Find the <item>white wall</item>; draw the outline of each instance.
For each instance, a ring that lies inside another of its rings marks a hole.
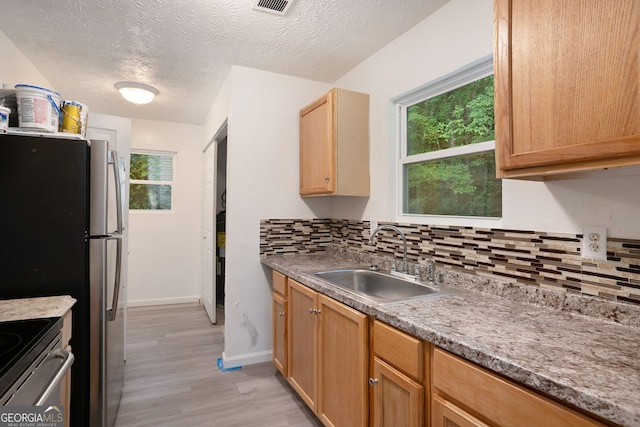
[[[344,198],[336,201],[332,214],[333,218],[392,220],[397,219],[393,200],[395,189],[394,167],[393,128],[390,118],[390,100],[492,53],[493,45],[493,0],[452,0],[432,15],[364,61],[336,82],[336,86],[370,94],[371,176],[371,197],[364,207],[362,201]],[[502,220],[495,222],[494,227],[557,232],[581,233],[584,225],[606,226],[610,236],[640,238],[640,228],[637,224],[640,213],[640,173],[637,168],[592,174],[584,174],[579,178],[545,183],[505,180],[503,190],[504,206]],[[454,219],[432,219],[433,224],[454,224]]]
[[[227,205],[225,301],[225,340],[224,361],[226,367],[271,360],[272,339],[271,328],[271,297],[270,272],[263,268],[259,260],[259,220],[265,218],[302,218],[325,217],[329,216],[331,200],[304,200],[299,197],[298,142],[299,135],[297,126],[299,109],[330,89],[330,85],[242,67],[234,66],[227,80],[231,91],[223,90],[216,100],[204,126],[211,134],[203,138],[205,142],[209,141],[225,118],[217,112],[224,108],[228,109]]]
[[[29,84],[43,87],[54,90],[56,90],[51,84],[16,47],[6,36],[4,32],[0,31],[0,50],[1,54],[0,67],[0,90],[3,84],[12,90],[16,84]]]
[[[174,209],[171,213],[131,211],[129,218],[129,289],[128,294],[129,306],[199,301],[201,292],[202,248],[202,180],[203,156],[201,142],[202,127],[198,126],[165,122],[133,119],[132,124],[132,150],[159,150],[176,153],[175,164]]]

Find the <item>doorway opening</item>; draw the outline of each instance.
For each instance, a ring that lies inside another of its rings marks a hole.
[[[226,180],[227,158],[227,135],[217,144],[216,179],[216,204],[215,208],[216,214],[216,291],[216,304],[219,306],[224,306],[225,294],[225,286],[226,234]]]
[[[203,261],[201,301],[211,322],[218,323],[218,319],[223,320],[224,316],[226,253],[226,194],[227,180],[226,176],[227,168],[227,122],[225,121],[204,150],[203,230]]]

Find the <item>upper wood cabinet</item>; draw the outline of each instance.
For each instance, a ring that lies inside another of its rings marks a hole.
[[[300,111],[300,195],[304,197],[321,196],[369,196],[369,95],[341,89],[334,89],[329,92]]]
[[[532,177],[583,170],[640,164],[640,3],[636,0],[547,0],[541,1],[519,0],[495,0],[495,63],[496,160],[498,176],[507,178]]]

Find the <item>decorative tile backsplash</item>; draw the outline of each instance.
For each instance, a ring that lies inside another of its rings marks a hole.
[[[422,262],[427,258],[432,258],[442,267],[570,293],[578,293],[640,305],[640,240],[623,239],[608,237],[607,260],[586,259],[580,256],[581,235],[530,231],[451,226],[438,226],[390,223],[402,229],[407,239],[407,251],[409,262]],[[344,250],[354,251],[387,258],[402,258],[402,240],[396,232],[382,229],[377,235],[373,246],[368,245],[369,233],[369,221],[318,219],[269,219],[260,221],[260,255],[267,255],[289,253],[310,253],[324,251],[332,245]]]
[[[331,224],[332,220],[328,219],[271,219],[267,220],[261,220],[260,227],[260,255],[267,255],[291,253],[311,253],[325,251],[327,247],[332,241],[332,235]]]

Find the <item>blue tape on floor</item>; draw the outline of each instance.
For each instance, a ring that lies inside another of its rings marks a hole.
[[[217,365],[221,372],[226,372],[233,371],[241,369],[242,366],[240,366],[229,368],[225,368],[223,365],[223,363],[222,358],[218,358],[217,361]]]

